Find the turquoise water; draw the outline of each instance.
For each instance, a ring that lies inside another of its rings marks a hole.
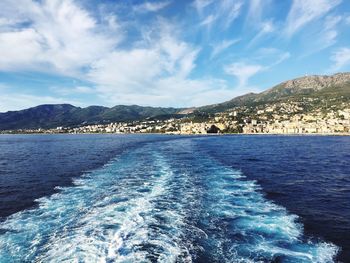
[[[257,181],[247,178],[241,169],[236,169],[226,164],[203,148],[203,139],[180,139],[147,143],[121,152],[101,167],[85,173],[73,181],[73,185],[56,188],[57,192],[50,196],[41,197],[37,201],[39,206],[12,214],[1,223],[0,245],[1,249],[0,262],[193,262],[333,262],[339,247],[328,241],[324,241],[304,234],[303,225],[295,214],[291,214],[283,207],[268,199]]]

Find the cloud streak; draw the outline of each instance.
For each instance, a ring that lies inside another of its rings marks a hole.
[[[71,1],[67,0],[57,1],[59,0],[43,1],[41,5],[40,2],[19,0],[19,3],[10,2],[6,1],[0,3],[0,10],[10,9],[16,14],[21,13],[20,17],[28,26],[21,27],[18,23],[16,19],[12,21],[10,26],[11,30],[4,31],[0,31],[0,49],[8,55],[0,57],[0,70],[6,71],[27,70],[50,71],[68,75],[79,75],[81,69],[95,60],[111,51],[116,44],[120,41],[121,37],[110,24],[99,24],[91,15]],[[7,13],[0,11],[1,15],[6,18],[13,13]]]
[[[275,32],[276,28],[273,22],[271,21],[264,21],[266,22],[261,22],[260,25],[259,31],[252,39],[248,44],[247,46],[250,47],[254,46],[256,43],[266,35],[271,33]]]
[[[211,56],[211,58],[213,58],[215,57],[223,51],[235,44],[239,42],[241,40],[239,39],[234,39],[230,40],[223,40],[222,42],[213,45],[213,50]]]
[[[293,0],[293,2],[287,18],[286,25],[285,33],[287,37],[291,37],[294,34],[299,31],[305,26],[315,20],[319,19],[340,4],[342,0]]]
[[[0,81],[18,91],[25,84],[25,97],[12,93],[14,97],[31,100],[35,102],[61,102],[64,98],[79,103],[85,101],[106,103],[110,106],[117,104],[130,104],[176,106],[195,106],[223,101],[253,89],[249,82],[254,77],[254,81],[261,79],[262,71],[272,81],[277,78],[273,73],[275,66],[287,60],[297,57],[302,60],[301,55],[310,51],[317,52],[336,44],[347,47],[346,34],[341,34],[347,23],[348,12],[339,13],[340,0],[293,0],[291,6],[284,10],[276,10],[272,0],[223,0],[219,1],[209,0],[181,1],[164,0],[150,1],[139,1],[134,5],[122,2],[117,4],[97,1],[63,0],[1,0],[0,5],[0,51],[5,55],[0,56]],[[347,64],[347,48],[335,50],[331,57],[334,70],[345,68]],[[11,88],[0,88],[1,97],[9,99]],[[290,74],[289,67],[282,70],[278,70],[287,78]],[[36,96],[38,89],[42,89],[44,97]],[[324,59],[329,62],[329,53],[322,53]],[[232,76],[237,79],[237,85],[231,85]],[[24,100],[13,100],[9,107]],[[29,73],[31,78],[22,77]],[[297,35],[304,29],[303,34]]]
[[[239,83],[239,87],[244,87],[246,86],[249,79],[258,73],[264,70],[264,67],[260,65],[256,64],[249,64],[242,62],[236,62],[238,63],[233,63],[225,67],[224,69],[226,73],[233,76],[237,78]]]
[[[332,67],[331,67],[330,71],[337,71],[348,65],[350,65],[350,48],[344,47],[342,47],[333,52],[332,57],[331,55],[331,60],[333,63]]]
[[[135,12],[145,13],[150,12],[157,12],[163,9],[171,4],[171,2],[169,1],[164,1],[162,2],[146,2],[142,4],[135,6],[134,9]]]
[[[241,9],[243,5],[243,3],[244,2],[240,1],[222,0],[219,9],[219,13],[220,17],[222,17],[224,21],[224,28],[226,29],[231,26],[232,22],[241,14]]]
[[[256,58],[263,59],[266,57],[272,57],[275,59],[268,64],[263,65],[263,64],[254,63],[249,63],[242,61],[235,62],[225,66],[224,70],[226,74],[233,76],[238,80],[238,88],[243,89],[247,89],[249,80],[254,76],[262,72],[267,71],[280,64],[291,57],[290,52],[283,52],[279,50],[275,49],[265,49],[258,50],[255,55]]]

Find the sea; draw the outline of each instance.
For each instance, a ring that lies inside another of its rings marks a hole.
[[[87,135],[0,135],[0,262],[233,262],[318,262],[350,262],[350,136],[296,136],[242,135],[187,136],[167,135]]]

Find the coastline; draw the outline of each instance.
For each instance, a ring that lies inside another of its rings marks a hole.
[[[187,134],[165,133],[106,133],[101,132],[97,133],[0,133],[0,135],[158,135],[181,136],[231,136],[235,135],[240,136],[252,136],[256,135],[261,136],[350,136],[350,133],[219,133],[197,134]]]

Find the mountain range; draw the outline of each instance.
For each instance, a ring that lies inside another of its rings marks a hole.
[[[340,97],[344,97],[348,98],[350,103],[350,72],[345,73],[338,73],[330,76],[322,75],[318,75],[306,76],[283,82],[269,89],[260,93],[250,93],[236,97],[228,101],[222,103],[204,106],[197,109],[206,112],[219,112],[237,106],[257,106],[257,105],[286,100],[297,99],[301,97],[333,98]]]
[[[165,118],[180,117],[188,114],[221,112],[236,106],[250,106],[302,97],[330,97],[335,98],[340,97],[348,99],[350,104],[350,73],[339,73],[329,76],[322,76],[318,75],[308,76],[286,81],[260,93],[249,93],[232,99],[222,103],[204,106],[203,107],[181,108],[146,107],[135,105],[119,105],[111,108],[100,106],[91,106],[84,108],[78,107],[68,104],[58,104],[42,105],[23,110],[0,113],[0,130],[30,129],[45,128],[55,128],[59,126],[77,126],[87,124],[92,124],[140,120],[148,118]]]

